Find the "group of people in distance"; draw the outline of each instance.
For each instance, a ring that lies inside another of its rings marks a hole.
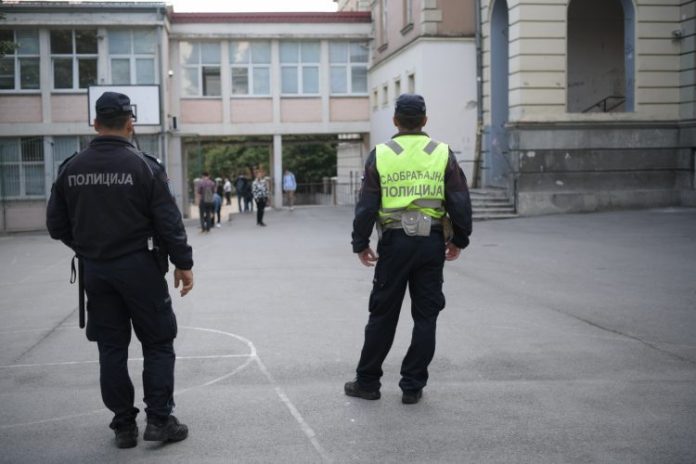
[[[229,178],[213,180],[207,171],[203,172],[202,177],[196,181],[195,189],[199,199],[199,212],[201,231],[205,233],[214,227],[221,227],[221,213],[223,197],[227,205],[231,205],[231,199],[233,187],[237,197],[238,211],[242,213],[252,213],[256,202],[257,220],[257,225],[263,227],[267,226],[263,221],[264,211],[271,194],[271,180],[265,175],[264,167],[251,168],[253,182],[248,179],[244,172],[240,172],[233,184]],[[283,178],[283,188],[290,211],[294,209],[294,194],[297,186],[294,174],[286,169]]]

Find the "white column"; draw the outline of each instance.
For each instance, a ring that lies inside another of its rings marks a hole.
[[[41,29],[39,32],[40,54],[40,82],[42,109],[42,123],[51,123],[52,119],[51,94],[52,84],[52,65],[50,51],[50,32],[46,29]]]
[[[271,44],[270,86],[272,98],[273,124],[280,124],[281,120],[281,103],[280,98],[281,90],[280,63],[279,40],[273,40]]]
[[[229,60],[229,43],[226,39],[221,42],[221,51],[222,55],[221,62],[221,92],[223,116],[223,125],[228,128],[231,123],[231,97],[232,93],[231,82],[231,72]]]
[[[282,208],[282,177],[283,173],[282,168],[282,135],[278,134],[274,134],[273,139],[273,173],[274,185],[273,206],[277,208]]]
[[[322,123],[325,131],[330,122],[330,94],[331,90],[330,73],[330,67],[329,44],[327,40],[321,40],[321,52],[319,72],[319,86],[321,94]]]

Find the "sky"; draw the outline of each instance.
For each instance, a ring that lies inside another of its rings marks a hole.
[[[324,11],[336,11],[336,7],[337,3],[332,0],[146,0],[153,1],[163,2],[174,6],[174,12],[271,12],[276,11],[280,12],[299,11],[303,12]]]

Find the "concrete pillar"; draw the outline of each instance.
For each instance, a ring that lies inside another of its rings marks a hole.
[[[187,174],[185,168],[184,157],[182,151],[182,139],[177,135],[168,136],[167,162],[166,167],[168,173],[171,192],[174,197],[179,208],[187,218],[189,214],[188,207],[189,200],[188,197]]]
[[[273,207],[278,208],[282,208],[282,201],[283,197],[282,188],[282,178],[283,174],[282,167],[282,135],[278,134],[274,134],[273,139],[273,170],[274,188],[273,197]]]

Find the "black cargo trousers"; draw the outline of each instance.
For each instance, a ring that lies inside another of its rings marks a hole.
[[[133,423],[139,411],[134,405],[134,388],[128,372],[128,349],[131,338],[131,323],[137,337],[141,343],[144,361],[142,373],[144,392],[145,411],[148,417],[166,418],[173,409],[174,374],[175,356],[172,342],[177,333],[177,325],[167,284],[152,253],[145,250],[110,260],[96,260],[84,259],[84,279],[88,302],[87,339],[97,342],[99,353],[101,390],[103,402],[114,414],[110,427],[114,428]]]
[[[424,387],[428,379],[428,367],[434,355],[437,317],[446,304],[442,289],[445,248],[442,230],[433,230],[429,236],[407,236],[402,229],[387,229],[378,243],[377,253],[379,257],[376,265],[373,286],[369,301],[369,319],[365,329],[365,340],[356,372],[358,384],[365,390],[373,391],[381,387],[382,364],[392,345],[407,284],[412,302],[411,311],[414,322],[411,343],[401,367],[400,388],[405,391],[415,391]]]

